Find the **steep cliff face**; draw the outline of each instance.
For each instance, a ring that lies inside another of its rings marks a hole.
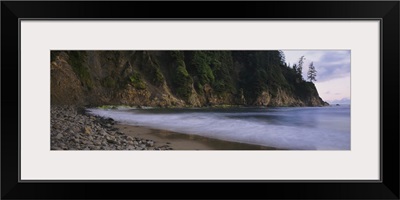
[[[51,51],[51,104],[108,105],[160,106],[164,107],[203,106],[229,104],[234,105],[294,106],[322,106],[326,103],[320,98],[313,83],[304,81],[289,67],[282,62],[278,51]]]

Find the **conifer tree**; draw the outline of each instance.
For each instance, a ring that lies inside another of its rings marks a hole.
[[[316,76],[316,72],[317,72],[313,63],[312,61],[309,66],[309,71],[308,69],[307,77],[311,82],[316,81],[317,81],[316,78],[317,74]]]

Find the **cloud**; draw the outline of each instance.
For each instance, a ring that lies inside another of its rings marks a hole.
[[[351,51],[347,50],[283,50],[287,62],[291,65],[298,62],[299,58],[304,55],[306,59],[303,66],[303,77],[306,78],[309,64],[313,62],[315,67],[317,71],[317,81],[314,83],[317,88],[320,95],[324,100],[331,101],[344,98],[350,98],[350,82],[351,60]]]
[[[350,56],[350,51],[328,51],[317,61],[314,62],[315,67],[316,65],[318,81],[324,81],[342,77],[349,76],[350,74],[351,69]]]
[[[286,61],[292,65],[298,62],[299,58],[304,55],[306,59],[304,62],[303,71],[303,77],[307,77],[307,73],[309,64],[313,62],[315,67],[317,71],[317,78],[316,76],[318,82],[322,82],[334,79],[343,77],[350,76],[351,65],[350,60],[351,51],[347,50],[331,50],[309,51],[297,51],[285,50],[284,53],[285,53]]]

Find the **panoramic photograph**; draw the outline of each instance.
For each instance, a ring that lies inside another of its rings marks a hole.
[[[149,150],[305,150],[351,150],[350,112],[351,106],[350,82],[351,66],[351,50],[164,50],[82,51],[59,50],[50,52],[51,100],[50,127],[50,150],[122,150],[126,151]]]

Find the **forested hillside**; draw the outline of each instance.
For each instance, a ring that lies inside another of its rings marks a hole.
[[[327,104],[319,96],[315,86],[312,82],[305,81],[301,75],[302,66],[287,66],[284,60],[284,55],[279,51],[51,51],[51,104],[72,104],[96,106],[101,105],[119,105],[172,107],[195,106],[234,105],[263,106],[322,106]]]

